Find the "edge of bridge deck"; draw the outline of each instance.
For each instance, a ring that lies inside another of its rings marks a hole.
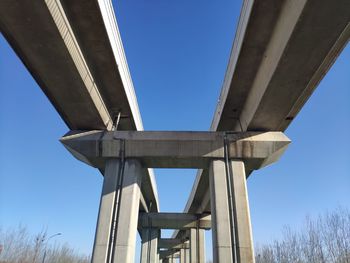
[[[121,111],[118,129],[125,130],[143,130],[142,122],[134,89],[127,63],[120,35],[111,1],[86,0],[83,5],[79,1],[53,0],[38,1],[26,0],[21,1],[11,0],[2,0],[0,4],[0,26],[1,32],[24,64],[64,121],[71,130],[84,130],[105,129],[110,130],[118,115]],[[149,169],[145,184],[150,189],[146,189],[147,201],[152,200],[153,205],[152,209],[159,210],[158,194],[153,170]]]
[[[296,2],[291,0],[279,1],[270,0],[262,1],[244,0],[230,57],[218,103],[215,111],[210,129],[212,131],[284,131],[297,115],[317,86],[348,42],[350,37],[350,2],[345,0],[335,1],[330,6],[329,1],[304,0]],[[208,175],[206,171],[198,170],[193,187],[183,212],[195,213],[204,212],[210,212],[210,203],[207,189],[208,183]],[[180,232],[176,230],[171,237],[181,238]],[[246,171],[248,177],[252,171]],[[281,109],[276,111],[276,107]]]

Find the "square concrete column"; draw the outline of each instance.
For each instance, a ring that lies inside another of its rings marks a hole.
[[[211,162],[209,169],[209,177],[210,191],[211,207],[212,229],[213,255],[213,259],[214,263],[233,263],[234,253],[232,245],[232,237],[230,213],[229,202],[229,198],[227,189],[228,187],[226,176],[226,171],[225,162],[222,160],[215,160]]]
[[[197,259],[197,229],[190,229],[190,243],[189,241],[190,247],[189,245],[190,253],[190,263],[196,263]]]
[[[151,228],[143,228],[141,232],[142,238],[141,236],[142,241],[141,250],[141,263],[153,263],[158,262],[158,247],[159,229]]]
[[[185,249],[183,248],[181,249],[180,250],[180,263],[186,263],[185,258]]]
[[[142,170],[140,162],[136,160],[127,160],[123,163],[118,159],[108,159],[106,163],[104,175],[104,179],[97,225],[93,252],[92,263],[123,262],[133,262],[134,260],[138,216]]]
[[[233,194],[234,212],[235,216],[236,242],[236,248],[237,260],[238,262],[251,263],[255,262],[253,244],[250,214],[248,197],[248,193],[246,184],[246,180],[245,167],[244,162],[240,161],[230,161],[231,177],[231,190]]]
[[[205,234],[204,229],[190,229],[190,262],[193,263],[205,263]]]
[[[190,263],[190,249],[185,249],[185,261],[186,263]]]

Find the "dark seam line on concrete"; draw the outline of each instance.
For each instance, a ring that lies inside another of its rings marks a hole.
[[[118,181],[116,189],[116,196],[113,209],[113,220],[111,229],[110,240],[108,248],[108,257],[107,262],[109,263],[113,262],[115,254],[115,251],[114,246],[116,242],[118,224],[120,212],[120,204],[122,193],[122,189],[124,177],[125,159],[125,141],[120,139],[121,143],[120,154],[121,158],[119,162],[118,179]]]
[[[228,196],[229,214],[229,219],[231,234],[230,233],[231,245],[231,249],[232,257],[234,262],[238,262],[234,259],[236,259],[235,242],[235,224],[234,219],[233,204],[233,200],[231,188],[231,179],[229,165],[229,160],[228,141],[227,134],[228,133],[224,132],[224,155],[225,161],[226,183],[226,188]]]

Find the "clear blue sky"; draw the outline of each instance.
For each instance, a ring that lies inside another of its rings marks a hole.
[[[1,35],[0,40],[0,130],[0,226],[7,228],[23,224],[34,234],[46,226],[50,234],[60,232],[64,234],[56,239],[68,243],[82,252],[90,253],[92,247],[102,182],[99,172],[74,159],[57,140],[67,132],[67,128],[31,76]],[[134,84],[145,129],[150,130],[208,130],[210,125],[223,80],[240,10],[240,1],[227,0],[218,2],[210,1],[115,1],[115,8],[127,58]],[[294,141],[278,163],[254,173],[248,180],[252,221],[255,242],[264,243],[280,235],[282,227],[287,224],[296,229],[302,224],[306,215],[314,216],[341,205],[350,208],[350,143],[349,139],[350,119],[350,49],[348,45],[286,133]],[[195,170],[155,170],[162,211],[182,211],[190,192],[195,174]]]

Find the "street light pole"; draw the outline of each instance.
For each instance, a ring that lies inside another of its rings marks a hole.
[[[48,238],[45,244],[45,248],[43,258],[42,263],[45,263],[46,254],[47,250],[47,245],[49,240],[54,237],[57,236],[62,235],[62,233],[57,233],[53,235]]]

